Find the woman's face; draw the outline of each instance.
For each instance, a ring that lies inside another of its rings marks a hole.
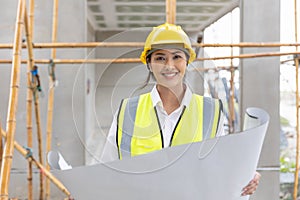
[[[149,65],[151,71],[152,71],[155,78],[158,84],[162,85],[162,86],[170,88],[182,85],[184,76],[186,71],[187,62],[185,53],[182,51],[178,49],[162,49],[156,51],[152,53]]]

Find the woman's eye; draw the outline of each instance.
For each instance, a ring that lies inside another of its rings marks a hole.
[[[155,57],[155,60],[158,61],[164,61],[166,59],[163,57]]]
[[[180,55],[174,55],[173,59],[175,60],[180,59],[183,57]]]

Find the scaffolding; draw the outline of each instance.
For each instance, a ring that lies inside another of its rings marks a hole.
[[[68,198],[71,198],[71,194],[61,182],[51,174],[49,165],[45,165],[42,150],[42,132],[40,124],[40,115],[38,90],[39,88],[39,79],[36,64],[50,64],[53,72],[57,64],[105,63],[140,63],[139,58],[98,59],[56,59],[56,48],[81,48],[104,47],[143,47],[144,43],[122,42],[95,42],[73,43],[57,43],[57,26],[58,0],[54,0],[53,11],[52,38],[52,43],[32,43],[33,36],[34,0],[29,0],[29,14],[27,13],[26,0],[19,0],[17,14],[17,18],[15,24],[15,32],[13,44],[0,44],[0,49],[13,49],[13,59],[0,60],[0,64],[12,64],[9,103],[6,130],[3,130],[0,124],[0,167],[1,171],[0,178],[1,185],[0,192],[0,200],[9,200],[9,193],[8,189],[10,177],[13,154],[15,149],[28,160],[28,199],[33,200],[32,171],[32,165],[35,165],[40,171],[40,176],[39,199],[50,199],[50,181],[56,185]],[[296,68],[296,96],[297,118],[297,148],[296,165],[294,187],[294,200],[297,200],[298,184],[300,140],[299,133],[300,133],[299,122],[299,110],[300,104],[299,99],[298,76],[299,56],[298,45],[299,47],[297,32],[297,1],[295,0],[295,43],[249,43],[227,44],[212,44],[196,43],[191,45],[196,48],[225,47],[237,47],[241,48],[258,47],[278,47],[289,46],[296,47],[296,51],[286,52],[270,52],[251,54],[232,55],[219,57],[201,58],[197,58],[196,61],[215,60],[222,60],[227,59],[231,60],[231,66],[223,67],[218,68],[222,70],[226,70],[230,72],[230,94],[229,111],[230,115],[229,120],[230,131],[234,132],[233,122],[235,118],[233,107],[234,103],[234,72],[237,68],[233,66],[233,58],[243,59],[247,58],[268,57],[288,55],[294,55],[294,60]],[[22,147],[15,139],[17,104],[20,82],[20,68],[21,64],[27,64],[28,68],[27,75],[27,136],[28,134],[27,144],[28,148]],[[50,73],[49,78],[49,90],[47,114],[47,138],[46,153],[51,150],[53,112],[55,84],[55,76]],[[32,117],[31,112],[34,106],[38,139],[39,159],[34,158],[31,151],[32,145]],[[166,0],[166,22],[175,24],[176,16],[176,0]],[[33,49],[51,49],[51,59],[35,59],[33,53]],[[23,61],[20,55],[22,48],[27,49],[28,53],[28,59]],[[25,30],[26,36],[26,44],[22,43],[23,28]],[[2,143],[2,137],[6,139],[4,145]],[[46,186],[44,186],[44,177],[46,177]],[[203,71],[210,70],[204,68]]]

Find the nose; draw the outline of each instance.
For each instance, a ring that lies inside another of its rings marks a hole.
[[[172,58],[168,57],[166,60],[166,63],[165,64],[167,68],[174,68],[174,62]]]

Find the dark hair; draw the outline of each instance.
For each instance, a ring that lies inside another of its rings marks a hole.
[[[148,55],[147,54],[146,60],[148,72],[148,75],[145,81],[141,87],[139,87],[140,90],[145,88],[149,83],[151,79],[152,77],[153,79],[153,74],[150,70],[149,64],[150,62],[152,53]]]

